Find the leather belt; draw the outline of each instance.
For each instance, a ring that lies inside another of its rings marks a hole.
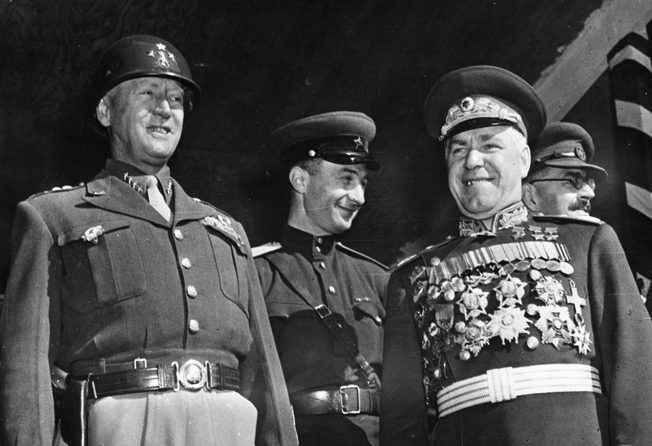
[[[217,363],[202,362],[192,359],[186,361],[180,365],[176,361],[168,365],[158,365],[154,367],[147,367],[146,361],[138,357],[134,362],[134,368],[98,374],[90,374],[83,376],[78,376],[77,379],[88,380],[88,398],[100,398],[108,396],[132,393],[166,390],[178,391],[182,389],[196,391],[201,389],[234,390],[239,390],[239,371],[234,368]]]
[[[340,413],[346,415],[366,414],[379,415],[380,409],[380,391],[373,388],[361,388],[356,385],[345,385],[336,389],[295,392],[290,397],[291,403],[296,414],[301,415],[312,415],[332,413]]]
[[[594,367],[581,364],[546,364],[513,368],[509,367],[489,370],[485,374],[463,380],[446,387],[437,393],[437,403],[439,416],[443,417],[467,408],[486,403],[498,403],[511,400],[523,395],[564,392],[585,392],[602,393],[599,371]]]

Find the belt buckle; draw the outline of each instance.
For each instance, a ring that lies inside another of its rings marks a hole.
[[[340,405],[341,413],[345,415],[355,415],[361,413],[361,392],[359,386],[355,385],[347,385],[343,386],[340,386],[339,393],[340,391],[340,399],[341,403]],[[356,397],[357,403],[357,409],[350,409],[348,406],[351,399],[347,391],[350,390],[355,390]]]
[[[171,364],[175,370],[176,386],[174,390],[177,391],[182,387],[187,390],[195,391],[203,388],[206,384],[208,380],[207,373],[207,369],[205,365],[198,361],[193,359],[189,359],[180,366],[176,361]]]
[[[322,320],[326,317],[331,315],[331,311],[330,310],[326,305],[320,304],[314,308],[317,313]]]

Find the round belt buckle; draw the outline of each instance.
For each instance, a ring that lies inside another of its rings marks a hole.
[[[200,362],[191,358],[181,365],[178,372],[178,378],[179,382],[184,389],[191,390],[198,390],[203,388],[207,380],[207,375],[205,366]]]

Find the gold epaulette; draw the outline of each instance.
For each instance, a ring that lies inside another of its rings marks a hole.
[[[268,253],[276,251],[282,248],[281,242],[277,242],[269,242],[265,244],[254,247],[252,247],[252,253],[254,258],[259,257]]]
[[[576,217],[565,215],[534,215],[532,217],[534,221],[541,222],[566,223],[586,223],[596,225],[600,225],[606,223],[600,219],[596,217],[590,216],[580,217]]]
[[[388,266],[369,256],[353,249],[345,245],[340,242],[336,242],[335,245],[339,248],[348,253],[356,256],[370,261],[385,270],[388,270]]]

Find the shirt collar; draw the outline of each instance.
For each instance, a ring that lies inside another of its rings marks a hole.
[[[476,220],[466,217],[459,217],[459,234],[461,237],[490,236],[494,236],[496,232],[502,229],[506,229],[522,223],[527,220],[528,216],[527,208],[522,202],[518,202],[500,211],[490,218],[482,220]]]

